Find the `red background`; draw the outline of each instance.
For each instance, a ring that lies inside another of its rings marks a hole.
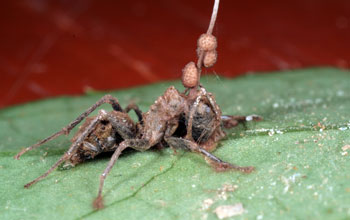
[[[183,66],[188,62],[195,59],[196,40],[199,35],[206,31],[211,14],[213,0],[144,0],[122,1],[81,0],[67,1],[24,0],[18,1],[5,0],[1,2],[0,17],[0,107],[63,94],[80,94],[85,90],[91,88],[99,90],[123,88],[169,79],[179,79]],[[313,66],[334,66],[342,68],[350,68],[350,0],[222,0],[214,33],[218,39],[219,45],[218,49],[219,57],[218,63],[211,70],[225,76],[236,76],[251,71],[264,71],[290,69]]]

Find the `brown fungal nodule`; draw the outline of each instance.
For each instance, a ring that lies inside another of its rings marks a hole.
[[[194,62],[189,62],[184,68],[182,72],[182,84],[187,88],[192,88],[196,86],[199,80],[199,75],[198,70]]]
[[[210,51],[209,51],[205,53],[203,61],[203,65],[207,68],[211,67],[216,63],[217,59],[217,52],[216,50],[212,50]]]
[[[198,42],[198,48],[203,51],[210,51],[215,50],[217,46],[217,42],[216,37],[211,34],[203,34],[199,37]]]

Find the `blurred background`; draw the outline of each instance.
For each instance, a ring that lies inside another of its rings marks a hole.
[[[34,100],[61,95],[79,95],[90,89],[99,90],[112,90],[147,84],[164,80],[179,79],[181,75],[181,70],[186,63],[195,59],[196,40],[200,34],[206,31],[212,10],[213,0],[134,0],[130,1],[112,0],[58,0],[54,1],[44,0],[2,0],[0,11],[0,108]],[[219,59],[217,64],[205,74],[216,74],[228,77],[233,77],[251,72],[282,70],[318,66],[332,66],[340,68],[350,68],[350,0],[221,0],[218,18],[214,32],[219,44],[218,49]]]

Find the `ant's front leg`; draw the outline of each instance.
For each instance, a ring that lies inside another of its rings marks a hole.
[[[46,138],[31,146],[24,149],[14,156],[14,158],[18,160],[23,154],[40,146],[45,143],[54,139],[64,134],[68,135],[72,129],[84,119],[97,108],[102,105],[102,104],[107,103],[111,104],[114,110],[117,111],[123,111],[117,99],[113,97],[110,95],[105,95],[98,101],[84,112],[80,115],[74,120],[66,126],[64,127],[59,131]]]
[[[230,128],[237,126],[241,123],[244,123],[250,121],[260,121],[264,119],[262,117],[257,115],[241,116],[223,115],[222,114],[221,119],[222,123],[224,127],[229,129]]]
[[[235,170],[245,173],[249,173],[253,171],[255,167],[249,166],[247,167],[243,167],[226,162],[223,161],[219,158],[210,153],[202,148],[196,143],[182,138],[174,137],[168,137],[164,139],[167,141],[166,142],[171,146],[177,148],[184,148],[184,147],[194,152],[202,154],[207,160],[212,167],[217,171],[222,172],[222,171]]]

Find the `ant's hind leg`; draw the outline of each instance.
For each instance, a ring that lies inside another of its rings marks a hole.
[[[14,158],[18,160],[23,154],[40,146],[45,143],[54,139],[64,134],[66,135],[69,134],[72,129],[84,119],[97,108],[102,105],[102,104],[107,103],[111,104],[114,110],[117,111],[123,111],[117,99],[113,97],[110,95],[105,95],[98,101],[84,112],[80,115],[74,120],[66,126],[61,129],[61,130],[46,138],[31,146],[24,149],[14,156]]]
[[[24,187],[27,188],[44,178],[48,175],[56,168],[65,161],[69,159],[74,152],[91,132],[95,128],[99,121],[103,120],[107,113],[103,110],[101,110],[98,116],[94,118],[86,128],[81,134],[75,141],[64,155],[45,173],[34,180],[26,184]]]
[[[225,128],[231,128],[237,126],[239,125],[237,124],[244,123],[250,121],[261,121],[263,118],[259,116],[255,115],[243,116],[236,116],[226,115],[222,115],[221,118],[222,123]]]
[[[184,147],[194,152],[202,154],[213,168],[217,171],[222,172],[220,171],[235,170],[245,173],[249,173],[253,171],[254,167],[251,166],[243,167],[226,162],[222,161],[221,159],[217,157],[200,147],[197,143],[181,138],[173,137],[172,137],[168,137],[170,138],[165,138],[166,142],[171,146],[175,147],[176,148],[184,148]]]

